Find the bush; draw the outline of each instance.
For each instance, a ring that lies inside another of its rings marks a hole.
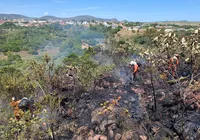
[[[11,61],[21,61],[22,60],[20,55],[16,55],[10,54],[8,56],[8,60]]]
[[[30,50],[29,53],[33,55],[38,55],[38,51],[36,50]]]
[[[121,39],[121,41],[120,39],[118,43],[121,44],[125,44],[127,42],[125,40]]]
[[[15,47],[17,46],[13,47],[12,47],[11,51],[15,52],[19,52],[21,50],[20,47]]]
[[[151,38],[147,36],[146,36],[138,35],[140,36],[135,36],[134,38],[134,42],[138,44],[145,45],[146,44],[147,45],[151,43]]]

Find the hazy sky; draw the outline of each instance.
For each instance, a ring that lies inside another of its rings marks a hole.
[[[152,21],[175,20],[181,20],[200,21],[200,0],[1,0],[0,5],[0,13],[11,13],[20,14],[32,17],[38,17],[46,15],[51,15],[61,17],[70,17],[80,15],[90,15],[98,17],[107,18],[116,18],[120,20],[125,20],[123,19],[134,21]]]

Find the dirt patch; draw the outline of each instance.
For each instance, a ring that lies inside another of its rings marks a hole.
[[[46,53],[50,56],[54,56],[58,54],[59,52],[60,54],[59,48],[57,47],[53,48],[46,49],[43,51],[39,50],[38,52],[40,57],[41,56]]]
[[[14,55],[20,55],[24,61],[25,60],[33,59],[38,56],[42,56],[46,53],[50,56],[56,56],[59,52],[60,54],[59,48],[49,48],[51,49],[47,49],[44,51],[38,50],[38,55],[33,55],[28,53],[30,52],[27,51],[13,52]],[[7,57],[0,53],[0,60],[5,59],[7,59]]]
[[[6,60],[7,58],[7,56],[6,56],[2,53],[0,53],[0,60]]]
[[[133,36],[134,35],[135,35],[137,34],[133,32],[135,31],[130,30],[126,30],[122,29],[124,30],[119,31],[116,36],[117,37],[123,38],[127,38],[127,39]]]
[[[29,51],[21,51],[19,52],[13,52],[14,55],[20,55],[22,59],[24,59],[25,60],[34,58],[35,57],[27,52]]]

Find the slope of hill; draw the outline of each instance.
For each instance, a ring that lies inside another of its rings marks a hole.
[[[79,21],[84,20],[88,21],[95,20],[105,21],[109,21],[118,22],[118,20],[116,18],[110,19],[97,18],[92,16],[86,15],[82,15],[80,16],[73,17],[69,18],[65,18],[68,20],[74,20]]]
[[[29,17],[23,15],[15,14],[0,14],[0,19],[4,19],[5,18],[10,20],[15,19],[23,19],[21,18],[25,19],[28,19]]]
[[[98,20],[103,21],[108,21],[117,22],[119,21],[115,18],[111,19],[98,18],[91,16],[87,15],[83,15],[72,17],[66,18],[62,18],[49,15],[47,16],[43,16],[39,18],[36,18],[37,19],[52,20],[70,20],[81,21],[85,20],[86,21]],[[15,19],[34,19],[34,18],[25,16],[24,15],[14,14],[0,14],[0,19],[4,19],[5,18],[10,20]]]
[[[78,16],[66,18],[62,18],[53,16],[44,16],[39,18],[42,19],[51,20],[49,19],[54,20],[70,20],[81,21],[85,20],[86,21],[98,20],[103,21],[109,21],[118,22],[118,20],[114,18],[113,19],[109,19],[97,18],[92,16],[86,15],[82,15]]]
[[[58,17],[52,16],[48,15],[50,16],[43,16],[38,19],[49,20],[59,20],[63,19]]]

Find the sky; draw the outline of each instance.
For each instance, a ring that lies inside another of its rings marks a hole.
[[[200,21],[200,0],[0,0],[0,13],[13,14],[20,14],[31,17],[40,17],[46,15],[51,15],[59,17],[71,17],[81,15],[89,15],[102,18],[117,18],[118,20],[139,21],[143,21],[147,22],[154,21],[164,21],[168,20],[173,21],[183,20],[194,21]]]

